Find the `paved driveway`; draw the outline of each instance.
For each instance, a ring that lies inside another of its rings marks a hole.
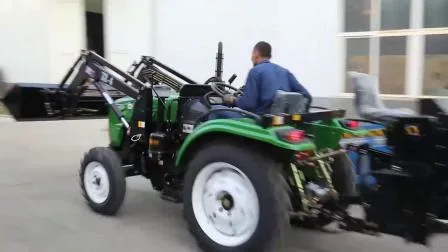
[[[117,217],[105,217],[92,213],[85,205],[80,195],[77,179],[77,170],[84,151],[93,146],[102,146],[107,144],[106,121],[102,120],[17,123],[5,118],[0,119],[0,252],[63,252],[67,251],[80,252],[125,252],[144,251],[185,252],[198,251],[194,241],[186,230],[185,225],[181,217],[181,206],[160,200],[158,194],[152,190],[149,182],[139,177],[129,178],[127,195],[121,212]],[[398,252],[416,252],[431,251],[424,247],[416,245],[406,245],[401,239],[388,236],[378,238],[352,233],[343,233],[335,234],[298,229],[290,234],[289,251],[343,252],[352,251],[375,252],[379,251]],[[442,237],[434,240],[433,252],[448,252],[448,237]]]

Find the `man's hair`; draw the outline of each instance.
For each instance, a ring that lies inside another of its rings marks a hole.
[[[254,50],[258,51],[262,57],[271,58],[272,49],[270,44],[266,42],[262,41],[260,41],[255,45]]]

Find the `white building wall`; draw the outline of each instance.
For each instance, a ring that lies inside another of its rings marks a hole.
[[[104,0],[104,25],[105,57],[113,64],[121,69],[126,70],[134,60],[138,60],[143,55],[153,55],[153,37],[155,33],[153,30],[153,0]]]
[[[120,68],[125,69],[142,55],[152,55],[201,83],[214,74],[216,50],[218,41],[224,42],[224,72],[226,79],[234,73],[238,75],[235,85],[242,85],[251,66],[250,55],[253,45],[260,40],[265,40],[273,44],[273,61],[289,68],[314,96],[337,96],[342,90],[344,48],[336,35],[340,30],[339,1],[317,0],[311,1],[281,0],[273,4],[272,0],[187,0],[104,0],[105,56]],[[4,70],[8,82],[58,82],[85,46],[85,37],[84,0],[2,0],[0,11],[0,22],[2,35],[0,50],[0,66]]]
[[[3,70],[6,80],[12,82],[43,82],[48,80],[50,69],[48,68],[49,60],[49,54],[48,39],[49,41],[48,17],[45,10],[49,7],[48,1],[26,0],[2,0],[0,11],[0,29],[1,33],[0,42],[0,68]]]
[[[44,83],[59,82],[70,66],[79,54],[80,49],[84,48],[84,5],[84,0],[1,0],[0,15],[0,30],[1,34],[0,41],[0,67],[3,71],[7,82],[21,82]]]
[[[270,42],[273,47],[273,61],[290,69],[296,76],[310,91],[314,96],[332,96],[341,94],[343,79],[342,65],[344,56],[343,45],[337,36],[341,24],[339,16],[340,7],[339,1],[317,0],[310,1],[296,0],[282,0],[274,2],[270,0],[228,0],[224,1],[212,0],[157,0],[156,45],[155,56],[167,64],[172,66],[197,81],[203,82],[214,74],[215,55],[218,41],[222,41],[224,45],[224,75],[227,79],[235,72],[238,76],[235,85],[242,85],[251,66],[250,56],[253,45],[261,39]]]
[[[85,5],[84,0],[49,0],[51,3],[48,10],[49,20],[49,31],[50,29],[48,47],[50,48],[49,53],[49,83],[59,83],[80,54],[81,50],[86,48],[86,44]]]

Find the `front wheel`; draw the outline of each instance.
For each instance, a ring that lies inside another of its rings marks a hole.
[[[255,151],[242,148],[236,145],[224,142],[214,142],[199,150],[194,157],[188,164],[184,190],[184,205],[185,217],[190,229],[204,251],[265,251],[271,248],[277,251],[273,245],[282,239],[284,229],[288,224],[288,214],[289,200],[286,185],[279,166],[272,160],[261,155]]]
[[[85,155],[81,163],[81,167],[79,172],[80,182],[82,193],[90,208],[96,212],[106,215],[114,215],[119,209],[125,197],[126,186],[125,173],[121,166],[121,162],[119,156],[111,148],[101,147],[90,149]]]

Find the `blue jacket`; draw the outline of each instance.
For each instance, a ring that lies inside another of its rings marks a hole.
[[[308,106],[311,104],[312,98],[310,94],[297,80],[291,72],[284,68],[267,60],[255,66],[249,71],[246,83],[243,89],[244,94],[236,100],[235,105],[240,108],[257,114],[264,114],[269,113],[272,104],[277,90],[280,90],[288,92],[298,92],[304,95],[308,100]]]

